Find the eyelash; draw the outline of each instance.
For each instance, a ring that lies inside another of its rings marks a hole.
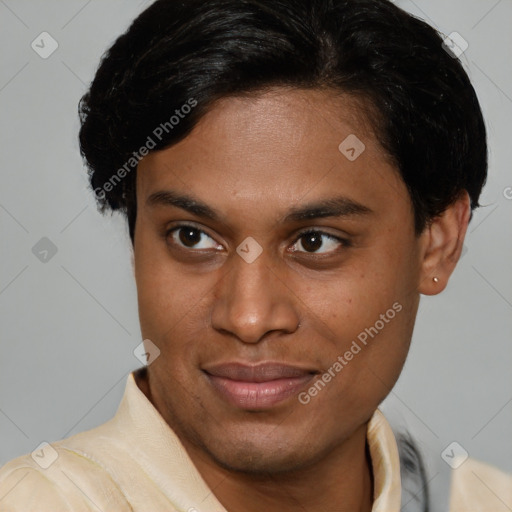
[[[333,240],[339,243],[341,247],[347,248],[351,246],[351,241],[345,238],[342,238],[316,228],[309,228],[298,233],[294,240],[293,245],[294,245],[302,238],[308,235],[313,234],[324,236],[330,240]],[[330,251],[326,253],[319,253],[303,251],[293,251],[313,255],[317,254],[319,255],[332,254],[338,251]]]
[[[298,234],[295,238],[292,245],[294,245],[302,238],[308,235],[313,234],[324,236],[330,240],[334,240],[339,243],[341,247],[348,248],[352,245],[350,240],[336,236],[316,228],[308,228],[298,233]],[[185,228],[190,228],[196,230],[199,234],[203,234],[212,239],[214,239],[210,235],[196,226],[191,224],[179,224],[165,231],[165,240],[168,241],[170,236],[176,231]],[[292,252],[297,253],[321,256],[320,255],[332,254],[338,251],[330,251],[326,253],[320,253],[304,251],[297,251],[295,250]],[[179,248],[185,250],[195,250],[190,248],[180,245]],[[205,251],[205,249],[199,249],[199,251]]]

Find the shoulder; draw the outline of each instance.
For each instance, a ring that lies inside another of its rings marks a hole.
[[[53,482],[42,472],[33,467],[27,459],[28,455],[12,460],[0,469],[0,510],[7,512],[17,512],[33,510],[39,510],[42,512],[57,510],[65,512],[73,510],[71,506],[62,495],[57,485]]]
[[[87,447],[88,443],[98,439],[98,432],[94,429],[88,432],[79,434],[68,439],[44,445],[32,453],[13,459],[0,469],[0,511],[5,512],[21,512],[38,510],[38,512],[97,511],[98,507],[105,512],[112,510],[120,511],[131,510],[119,487],[110,473],[81,447]]]
[[[453,512],[471,511],[478,512],[510,512],[512,508],[512,474],[504,472],[493,466],[475,459],[469,458],[453,471],[452,478],[451,505],[449,509]]]

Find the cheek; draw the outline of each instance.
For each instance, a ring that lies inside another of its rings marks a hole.
[[[389,316],[394,316],[393,304],[403,297],[403,289],[407,288],[404,277],[401,272],[397,272],[396,268],[384,268],[382,259],[373,265],[371,261],[365,261],[361,260],[335,275],[328,282],[322,282],[320,287],[307,286],[302,292],[302,297],[309,310],[316,313],[311,318],[317,317],[330,326],[333,333],[344,333],[344,339],[348,336],[353,337],[366,328],[371,326],[380,319],[380,315],[390,310]],[[300,288],[297,294],[301,293]]]
[[[374,251],[380,257],[369,256],[362,258],[328,282],[322,284],[321,291],[309,286],[304,291],[306,304],[313,314],[309,316],[311,327],[324,351],[322,361],[327,371],[341,356],[343,369],[334,373],[341,378],[334,379],[336,383],[332,388],[332,400],[371,397],[383,399],[394,384],[400,373],[407,355],[418,305],[418,295],[410,291],[415,272],[413,264],[405,257],[391,250],[387,253],[383,251]]]
[[[199,305],[198,300],[201,296],[200,283],[192,279],[187,278],[186,274],[175,264],[171,260],[164,242],[147,230],[140,229],[137,236],[135,247],[135,273],[141,329],[144,337],[159,339],[175,330],[180,328],[187,316],[194,313],[194,307]]]
[[[382,306],[372,308],[370,316],[361,313],[360,318],[365,318],[364,322],[360,323],[356,332],[352,331],[345,345],[345,351],[342,356],[346,359],[352,358],[346,367],[346,381],[355,385],[354,396],[364,400],[368,397],[373,397],[378,403],[385,398],[396,382],[401,372],[408,353],[412,335],[418,300],[406,295],[393,294],[385,299]]]

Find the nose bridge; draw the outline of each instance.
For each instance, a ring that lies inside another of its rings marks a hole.
[[[271,278],[275,281],[279,279],[270,268],[270,263],[264,255],[258,257],[255,261],[249,263],[242,259],[236,263],[233,272],[231,296],[235,303],[253,303],[251,308],[257,311],[259,305],[264,306],[270,306],[269,302],[274,301],[276,291]]]
[[[237,337],[242,341],[248,343],[257,343],[267,332],[279,330],[292,333],[297,327],[299,318],[292,295],[283,284],[282,279],[278,274],[279,270],[271,267],[270,259],[263,251],[254,259],[246,259],[243,255],[233,254],[229,263],[232,267],[224,279],[219,282],[215,295],[212,313],[212,325],[215,329],[229,332]]]

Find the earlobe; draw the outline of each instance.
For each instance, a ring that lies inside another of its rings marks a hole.
[[[470,200],[468,192],[464,191],[458,199],[453,203],[440,215],[432,220],[421,235],[423,248],[422,253],[420,279],[418,287],[419,293],[426,295],[436,295],[446,288],[449,278],[454,270],[462,252],[463,244],[471,214]]]

